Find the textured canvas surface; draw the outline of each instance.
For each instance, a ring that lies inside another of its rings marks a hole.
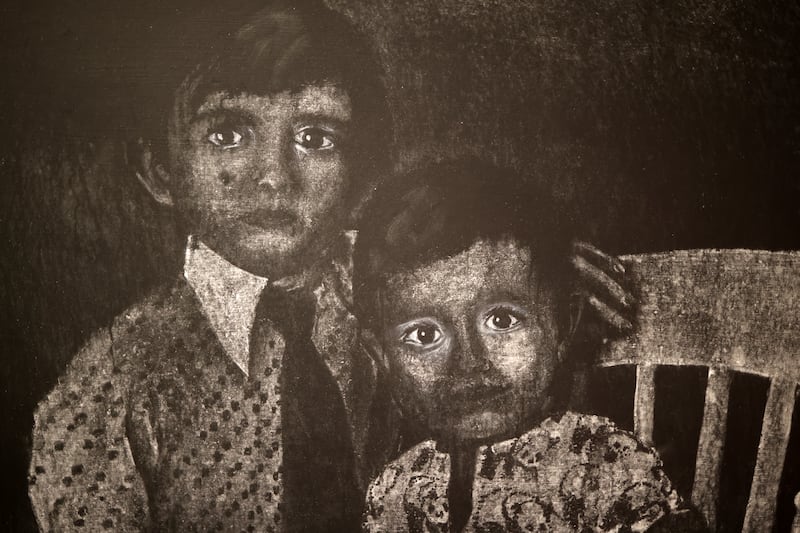
[[[579,224],[580,236],[613,255],[704,248],[799,250],[800,190],[797,177],[800,166],[800,12],[792,2],[673,2],[668,5],[636,0],[566,4],[548,1],[384,1],[328,0],[371,39],[382,68],[390,116],[386,151],[396,169],[406,170],[443,158],[475,156],[518,171],[524,181],[550,190],[561,207]],[[36,528],[27,494],[34,408],[58,384],[74,355],[98,331],[157,287],[174,281],[182,266],[186,233],[169,210],[157,205],[137,179],[131,164],[141,125],[150,121],[197,59],[194,53],[222,28],[235,27],[227,5],[211,2],[116,2],[11,4],[0,8],[0,60],[3,67],[0,162],[0,372],[4,427],[0,441],[3,471],[2,528],[21,532]],[[796,308],[794,267],[744,251],[718,275],[691,259],[692,272],[715,277],[699,289],[686,284],[668,255],[662,263],[631,263],[631,272],[690,299],[719,302],[704,317],[678,303],[668,308],[687,329],[672,329],[652,320],[660,302],[643,292],[643,341],[661,346],[663,337],[707,355],[713,363],[736,362],[754,353],[762,374],[730,377],[730,434],[735,432],[742,451],[725,451],[721,483],[732,488],[722,496],[722,525],[736,531],[743,520],[759,444],[762,414],[777,405],[764,377],[783,367],[783,379],[796,377],[797,347],[790,310]],[[707,378],[688,369],[652,376],[656,386],[672,396],[654,403],[654,445],[665,457],[665,470],[684,494],[692,487],[693,466],[696,450],[681,443],[699,438]],[[796,409],[787,416],[792,436],[780,483],[778,516],[787,531],[800,478]],[[619,373],[600,379],[603,399],[632,406],[636,388],[624,368]],[[667,355],[685,363],[690,356],[683,352]],[[745,274],[752,263],[763,279]],[[756,350],[744,350],[740,335]]]

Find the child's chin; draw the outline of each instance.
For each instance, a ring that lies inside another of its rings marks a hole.
[[[462,416],[456,425],[453,429],[459,440],[470,441],[491,441],[503,439],[512,435],[517,426],[516,419],[514,416],[496,411],[487,410],[485,411],[479,411],[466,415]]]

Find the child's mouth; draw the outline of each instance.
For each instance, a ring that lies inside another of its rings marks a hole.
[[[510,398],[511,388],[506,386],[484,386],[482,387],[472,387],[468,390],[460,391],[452,396],[450,400],[450,409],[455,412],[464,415],[490,408],[504,407]]]

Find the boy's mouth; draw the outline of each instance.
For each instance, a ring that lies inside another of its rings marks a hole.
[[[298,221],[298,216],[290,210],[282,209],[259,209],[243,216],[241,220],[248,224],[266,229],[282,228],[293,225]]]

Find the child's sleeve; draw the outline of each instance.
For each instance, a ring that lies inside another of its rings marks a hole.
[[[434,441],[425,441],[415,446],[387,465],[381,474],[373,480],[367,491],[361,531],[375,533],[417,531],[431,533],[439,533],[447,530],[449,518],[447,496],[450,468],[450,455],[437,451]]]
[[[608,420],[598,416],[568,413],[549,419],[522,436],[484,449],[480,457],[474,492],[473,526],[477,529],[508,529],[537,530],[541,528],[556,530],[629,531],[646,531],[656,524],[690,523],[698,518],[684,511],[685,505],[662,468],[661,462],[656,452],[638,441],[631,433],[617,428]]]
[[[32,459],[30,467],[29,493],[40,528],[44,531],[87,530],[139,531],[146,527],[148,510],[145,486],[137,470],[126,433],[126,375],[115,366],[111,329],[107,329],[94,335],[73,360],[55,388],[39,405],[34,416]]]

